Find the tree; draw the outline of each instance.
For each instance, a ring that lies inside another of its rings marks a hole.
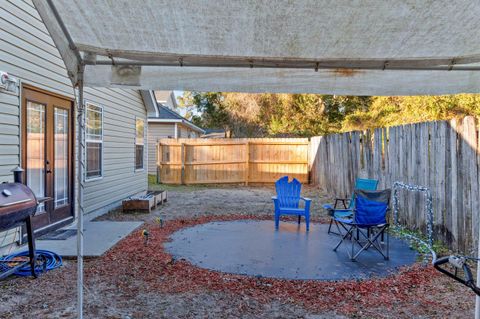
[[[309,136],[320,135],[337,132],[341,129],[341,124],[345,116],[359,109],[367,109],[370,102],[370,97],[360,97],[340,96],[309,94],[270,94],[262,96],[263,110],[263,121],[268,123],[268,132],[274,136]]]
[[[266,132],[264,127],[261,122],[259,117],[261,110],[261,106],[258,99],[259,95],[255,94],[235,93],[224,93],[224,102],[228,115],[229,129],[233,136],[238,137],[260,137],[265,136]]]
[[[190,105],[194,105],[201,115],[197,116],[196,115],[192,116],[192,121],[197,125],[206,128],[219,128],[228,129],[228,113],[223,102],[223,95],[219,92],[209,92],[205,93],[195,92],[184,92],[184,96],[179,99],[180,106]]]
[[[357,130],[433,120],[442,120],[469,115],[480,116],[480,95],[466,94],[439,96],[375,97],[344,96],[309,94],[268,94],[222,93],[218,92],[212,93],[186,92],[183,98],[195,106],[200,115],[192,117],[195,124],[208,128],[222,128],[231,132],[233,137],[262,137],[267,136],[280,137],[297,136],[308,137],[352,130]]]
[[[445,120],[463,117],[469,115],[480,116],[480,95],[468,94],[460,94],[456,95],[430,96],[379,97],[375,97],[370,107],[366,109],[360,109],[347,116],[342,125],[342,130],[345,131],[389,126],[426,121],[439,120]]]

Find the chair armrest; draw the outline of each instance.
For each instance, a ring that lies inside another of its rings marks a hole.
[[[345,209],[347,208],[347,202],[351,201],[350,200],[349,198],[335,198],[334,209],[336,209],[339,202],[343,202],[342,203]]]
[[[335,218],[342,218],[340,219],[352,217],[354,215],[354,211],[353,210],[345,209],[335,209],[337,210],[333,210],[331,215]]]
[[[302,197],[299,198],[305,202],[305,213],[306,213],[308,217],[310,213],[311,200],[312,201],[310,198]]]
[[[275,214],[277,214],[279,210],[279,201],[277,196],[272,196],[271,199],[272,199],[274,204]]]

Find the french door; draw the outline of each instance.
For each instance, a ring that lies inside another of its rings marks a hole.
[[[28,87],[22,90],[22,156],[25,173],[25,182],[34,192],[38,198],[44,197],[48,198],[44,203],[40,204],[33,219],[33,225],[35,230],[47,230],[61,225],[63,221],[71,220],[73,216],[73,135],[73,102],[69,99],[32,88]]]

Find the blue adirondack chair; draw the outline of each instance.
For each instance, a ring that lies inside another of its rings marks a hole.
[[[295,178],[290,182],[288,180],[288,176],[285,176],[276,181],[275,185],[277,196],[272,197],[275,209],[275,229],[278,230],[280,217],[282,215],[294,215],[298,216],[298,224],[300,224],[301,216],[305,216],[306,230],[309,231],[310,211],[311,199],[307,198],[301,197],[301,188],[302,184]],[[303,208],[299,207],[300,199],[306,203]]]

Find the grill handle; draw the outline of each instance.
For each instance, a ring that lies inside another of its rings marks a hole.
[[[4,204],[0,204],[0,207],[7,207],[18,204],[23,203],[31,200],[29,199],[22,199],[24,200],[14,201],[16,202],[11,202]]]

